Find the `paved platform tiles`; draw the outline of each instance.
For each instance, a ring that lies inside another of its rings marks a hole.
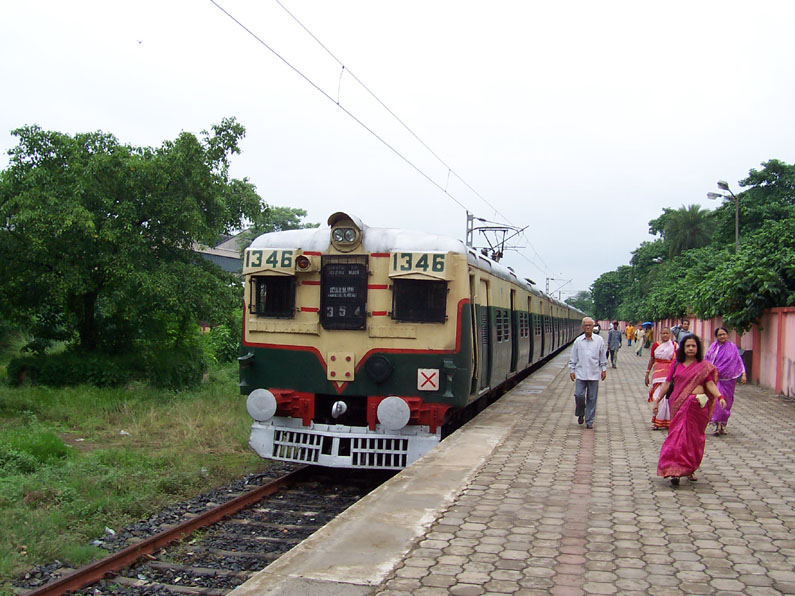
[[[656,475],[656,461],[666,431],[651,431],[651,413],[643,380],[649,352],[638,358],[626,345],[619,353],[618,366],[600,386],[596,420],[592,431],[578,425],[573,414],[573,385],[567,374],[568,349],[431,453],[400,474],[241,587],[235,594],[373,596],[649,594],[777,595],[795,593],[795,403],[754,386],[739,386],[725,437],[709,435],[698,482],[683,481],[676,490]]]

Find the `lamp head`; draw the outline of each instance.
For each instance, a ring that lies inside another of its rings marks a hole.
[[[724,195],[722,195],[718,193],[712,192],[708,192],[707,194],[707,198],[713,200],[715,200],[720,198],[724,198]]]
[[[718,188],[724,190],[728,191],[729,190],[729,186],[727,181],[722,180],[718,180],[717,183]]]

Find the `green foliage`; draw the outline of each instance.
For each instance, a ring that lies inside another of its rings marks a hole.
[[[601,275],[592,286],[596,315],[601,318],[617,317],[626,320],[657,320],[668,317],[679,318],[689,314],[704,318],[720,316],[728,326],[742,330],[748,330],[768,307],[795,305],[795,167],[776,160],[769,160],[760,171],[751,170],[748,178],[740,183],[748,189],[737,195],[740,215],[740,250],[735,252],[735,201],[727,201],[709,215],[696,206],[674,210],[665,207],[661,216],[649,222],[650,232],[662,237],[652,242],[644,242],[633,254],[630,267],[623,266]]]
[[[668,212],[666,217],[665,226],[662,232],[664,240],[668,247],[668,256],[672,258],[687,250],[709,245],[712,231],[712,213],[694,204],[687,207],[683,206],[677,210]]]
[[[267,466],[247,446],[250,421],[236,384],[236,364],[213,367],[208,381],[195,390],[181,391],[154,390],[147,384],[132,384],[124,388],[98,388],[87,386],[60,389],[38,386],[11,387],[0,384],[0,564],[0,593],[11,593],[10,581],[34,565],[45,564],[57,559],[71,564],[86,563],[108,553],[85,545],[103,536],[105,526],[119,530],[177,500],[183,500],[223,484],[247,472],[260,471]]]
[[[68,135],[31,126],[14,130],[20,144],[10,151],[10,166],[0,173],[0,253],[13,256],[0,271],[0,317],[23,327],[35,336],[31,349],[41,354],[52,341],[72,341],[81,352],[138,353],[150,364],[153,354],[190,343],[190,326],[201,320],[221,320],[239,305],[240,281],[197,256],[191,249],[197,243],[212,245],[220,234],[240,228],[245,220],[259,222],[263,205],[253,186],[245,180],[233,180],[228,177],[229,157],[238,151],[244,128],[229,118],[198,137],[186,132],[156,148],[123,145],[114,136],[99,132]]]
[[[758,321],[765,309],[774,306],[795,306],[795,216],[781,221],[772,221],[742,242],[739,253],[731,258],[726,258],[707,271],[691,297],[694,311],[704,318],[721,315],[727,325],[744,331],[748,330],[753,322]]]
[[[591,287],[591,293],[593,297],[594,307],[594,316],[600,320],[611,320],[616,318],[619,305],[622,288],[620,277],[618,271],[611,271],[603,274],[595,280]]]
[[[206,360],[204,350],[198,349],[183,348],[176,350],[171,350],[153,353],[147,365],[147,374],[149,381],[153,386],[162,388],[177,389],[194,387],[199,384],[207,368],[208,361]]]
[[[233,315],[228,322],[216,326],[204,335],[204,340],[207,351],[211,359],[215,362],[230,362],[236,359],[240,352],[240,347],[242,335],[242,310],[238,309]]]
[[[8,380],[13,386],[27,382],[56,387],[72,386],[86,384],[101,387],[122,385],[143,376],[143,367],[139,358],[126,355],[110,355],[99,353],[82,353],[73,350],[54,354],[39,354],[17,358],[10,361],[7,370]]]
[[[146,370],[146,376],[151,384],[156,387],[174,389],[194,387],[200,383],[209,364],[207,353],[204,348],[200,330],[193,324],[191,333],[179,337],[179,341],[172,344],[147,353],[145,364]]]
[[[31,473],[42,465],[67,457],[67,447],[61,439],[52,431],[35,426],[24,426],[11,429],[0,433],[0,478],[13,474],[24,473]]]
[[[594,308],[594,303],[590,291],[585,291],[583,290],[571,297],[566,299],[564,302],[576,308],[589,315],[593,314]]]

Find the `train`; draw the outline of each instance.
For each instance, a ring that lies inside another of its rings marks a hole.
[[[477,407],[520,380],[527,371],[563,348],[580,333],[582,312],[537,290],[530,280],[519,278],[515,272],[454,238],[405,229],[369,227],[355,216],[336,211],[328,219],[328,227],[266,233],[256,238],[243,254],[244,310],[239,385],[252,421],[249,444],[262,458],[330,467],[399,470],[414,462],[440,442],[443,428],[463,412]]]

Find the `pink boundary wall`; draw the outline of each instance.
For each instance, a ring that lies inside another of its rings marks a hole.
[[[750,331],[740,336],[734,331],[730,332],[730,340],[743,350],[752,350],[752,371],[749,380],[791,397],[795,396],[795,307],[776,307],[764,311],[760,325],[754,325]],[[722,318],[718,317],[708,320],[701,320],[690,316],[690,331],[698,335],[703,342],[705,350],[714,340],[714,331],[722,325]],[[655,322],[653,329],[655,339],[659,337],[659,332],[663,326],[670,326],[680,321],[673,319]],[[610,329],[609,321],[599,321],[602,331]],[[622,333],[626,326],[626,322],[619,322]]]

